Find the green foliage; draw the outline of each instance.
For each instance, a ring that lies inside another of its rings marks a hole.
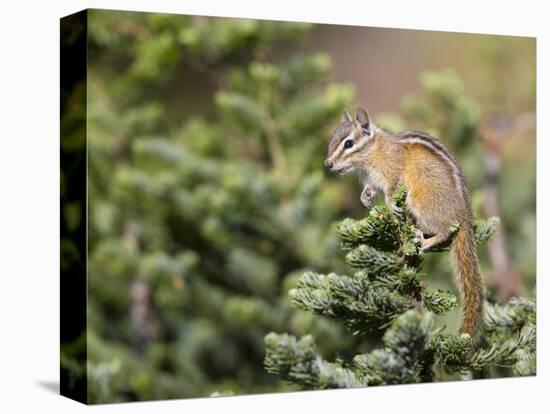
[[[280,335],[271,332],[265,339],[267,352],[265,362],[266,369],[271,373],[280,375],[284,379],[301,385],[307,389],[352,388],[367,386],[367,382],[357,377],[352,370],[344,368],[338,363],[329,363],[316,355],[316,347],[312,337],[308,335],[298,340],[286,334]]]
[[[330,226],[338,210],[326,208],[326,197],[332,186],[323,173],[322,157],[326,149],[323,139],[353,96],[352,86],[327,82],[332,65],[327,55],[299,53],[276,61],[270,52],[279,42],[298,41],[311,25],[261,21],[92,11],[90,15],[89,130],[89,397],[92,402],[106,402],[255,392],[286,387],[262,369],[263,335],[271,330],[323,332],[328,339],[325,350],[330,351],[338,338],[339,347],[353,344],[333,322],[313,320],[276,297],[295,270],[314,264],[321,270],[337,258]],[[184,115],[170,104],[170,93],[161,87],[179,71],[195,76],[198,82],[215,82],[204,116]]]
[[[369,216],[361,220],[346,219],[339,224],[338,231],[342,240],[343,247],[350,250],[359,245],[367,243],[376,246],[379,250],[386,251],[394,250],[398,245],[399,222],[393,218],[385,207],[376,206],[370,211]]]
[[[284,379],[308,388],[347,387],[373,385],[414,383],[446,379],[445,375],[474,371],[479,373],[484,369],[513,366],[515,375],[531,375],[535,373],[535,305],[532,299],[514,299],[504,305],[486,304],[483,336],[478,343],[466,334],[443,334],[444,327],[436,327],[433,314],[443,314],[457,306],[457,297],[446,291],[429,289],[422,279],[422,254],[411,236],[415,231],[406,211],[399,215],[392,215],[386,207],[374,207],[366,218],[356,221],[346,218],[338,227],[348,264],[357,271],[352,276],[306,272],[299,280],[296,288],[289,292],[293,305],[302,309],[341,321],[355,334],[371,338],[382,334],[382,346],[375,347],[370,352],[355,355],[350,361],[327,362],[318,353],[311,335],[298,339],[288,335],[268,334],[265,339],[266,353],[264,363],[267,371],[279,375]],[[496,230],[498,219],[478,220],[476,227],[476,241],[486,241]],[[404,207],[405,191],[401,187],[394,196],[394,200]]]

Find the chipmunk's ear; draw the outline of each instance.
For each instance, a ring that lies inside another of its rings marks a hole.
[[[344,110],[341,122],[342,124],[351,125],[353,121],[351,115],[345,110]]]
[[[371,119],[370,116],[366,110],[362,108],[358,108],[355,117],[356,121],[358,122],[362,129],[367,135],[372,136],[373,128],[373,124]]]

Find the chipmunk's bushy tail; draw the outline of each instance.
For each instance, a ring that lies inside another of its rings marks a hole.
[[[478,261],[473,229],[470,221],[465,220],[460,225],[458,231],[453,240],[451,247],[451,255],[455,270],[456,280],[462,303],[462,320],[460,330],[461,333],[468,333],[472,338],[476,338],[482,321],[482,317],[484,294],[484,285]]]

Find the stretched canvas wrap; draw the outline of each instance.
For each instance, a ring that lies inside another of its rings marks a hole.
[[[230,18],[86,9],[61,20],[61,394],[88,404],[233,395],[526,376],[536,375],[535,162],[535,38],[528,38]]]

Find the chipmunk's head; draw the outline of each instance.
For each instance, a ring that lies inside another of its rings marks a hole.
[[[360,168],[374,142],[374,135],[376,128],[369,115],[366,110],[359,108],[356,113],[355,118],[352,118],[346,110],[344,112],[340,126],[333,132],[329,143],[327,159],[325,161],[325,166],[331,171],[346,174]]]

